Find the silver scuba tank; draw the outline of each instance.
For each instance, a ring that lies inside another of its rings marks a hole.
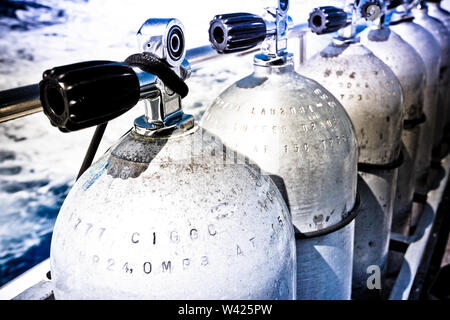
[[[427,5],[425,1],[417,1],[415,0],[411,3],[418,5],[411,10],[414,17],[414,22],[429,30],[439,43],[440,46],[441,60],[439,76],[439,90],[437,104],[437,112],[439,116],[436,121],[434,134],[433,147],[436,148],[437,154],[439,154],[439,147],[442,141],[444,127],[450,120],[447,119],[450,115],[448,95],[450,80],[450,33],[444,24],[437,19],[430,16],[427,12]]]
[[[374,266],[379,269],[382,279],[385,273],[397,174],[400,162],[401,137],[403,121],[402,103],[403,104],[401,85],[390,68],[359,42],[356,32],[357,21],[367,17],[370,7],[376,5],[375,1],[361,2],[357,5],[354,1],[348,1],[344,10],[332,7],[321,7],[314,10],[310,18],[312,31],[325,34],[328,30],[327,26],[334,23],[332,18],[338,12],[347,17],[346,26],[338,31],[338,37],[326,48],[299,67],[298,72],[320,83],[338,98],[348,113],[354,125],[359,148],[358,181],[358,191],[361,203],[355,221],[355,241],[353,271],[353,298],[364,298],[378,295],[381,290],[369,290],[367,282],[370,275],[369,271]]]
[[[222,153],[223,147],[213,135],[194,125],[193,117],[182,113],[180,94],[163,80],[171,72],[185,80],[189,75],[189,66],[185,56],[183,25],[177,19],[149,19],[140,29],[144,54],[133,60],[134,67],[121,63],[95,62],[66,66],[47,71],[41,84],[41,99],[54,124],[62,121],[55,114],[64,115],[65,121],[78,123],[80,109],[90,113],[105,99],[112,103],[104,105],[108,109],[122,110],[125,97],[132,92],[137,93],[131,105],[143,98],[147,105],[146,115],[136,119],[134,127],[89,168],[74,185],[63,205],[57,219],[51,245],[51,270],[55,299],[295,299],[295,246],[294,233],[288,209],[276,185],[267,177],[260,175],[255,168],[243,163],[235,163],[231,155]],[[147,65],[156,61],[171,65],[168,71],[151,74]],[[125,76],[130,82],[118,84],[113,70],[119,69],[117,73],[122,80]],[[121,101],[120,106],[113,106],[114,101]]]
[[[432,1],[427,1],[428,11],[427,10],[428,15],[437,19],[441,22],[446,26],[448,32],[450,32],[450,12],[449,12],[441,7],[441,0],[434,0]],[[450,111],[448,111],[446,118],[446,123],[444,129],[444,135],[448,136],[448,131],[450,128]],[[450,94],[449,85],[447,85],[446,94],[447,111],[449,107],[450,109]],[[450,71],[447,71],[448,74]]]
[[[443,0],[440,2],[440,6],[442,9],[447,11],[450,12],[450,1],[448,0]]]
[[[400,83],[403,91],[403,104],[404,122],[402,134],[402,144],[403,162],[398,171],[397,185],[393,211],[392,231],[408,235],[411,218],[412,203],[415,187],[415,173],[420,134],[420,125],[425,119],[423,113],[423,102],[425,82],[425,66],[422,59],[415,49],[389,28],[389,14],[383,5],[381,14],[372,27],[368,28],[359,34],[362,44],[370,50],[379,58],[393,71]]]
[[[450,12],[450,0],[442,0],[440,3],[440,7],[448,12]]]
[[[431,162],[431,157],[434,138],[434,131],[436,120],[438,115],[436,107],[439,87],[440,49],[439,44],[432,34],[420,25],[415,23],[415,19],[408,11],[402,12],[394,13],[391,19],[390,29],[411,45],[420,55],[425,65],[426,81],[424,95],[423,111],[427,120],[421,126],[416,168],[416,183],[415,192],[421,194],[426,194],[428,190],[427,183],[428,174]]]
[[[230,86],[208,107],[199,125],[219,137],[225,146],[245,156],[244,160],[258,165],[264,174],[271,176],[282,193],[289,207],[296,231],[297,267],[297,299],[349,299],[351,292],[351,275],[353,254],[354,214],[356,195],[357,146],[353,127],[349,118],[342,106],[333,95],[316,82],[295,73],[291,54],[286,52],[286,34],[289,24],[288,1],[279,1],[279,8],[266,8],[267,13],[263,18],[249,14],[238,13],[215,16],[210,25],[210,40],[217,51],[225,53],[239,51],[262,43],[262,52],[254,56],[254,72]]]
[[[441,7],[441,0],[427,0],[428,12],[427,10],[428,15],[437,19],[443,23],[447,28],[447,30],[450,30],[450,12],[449,12]]]

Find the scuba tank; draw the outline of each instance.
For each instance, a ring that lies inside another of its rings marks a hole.
[[[450,12],[441,7],[441,0],[428,0],[427,2],[428,10],[427,12],[429,16],[430,16],[437,19],[445,25],[450,35]],[[445,135],[449,135],[448,131],[450,128],[449,129],[450,123],[450,112],[449,110],[449,114],[447,117],[446,126],[444,129],[444,133]],[[447,106],[449,106],[450,102],[450,93],[447,89]],[[448,74],[450,71],[447,70]],[[448,85],[447,88],[448,90]]]
[[[431,17],[435,18],[442,22],[447,28],[450,32],[450,12],[441,7],[441,0],[427,0],[428,11],[428,15]]]
[[[446,26],[448,32],[450,32],[450,13],[441,7],[441,0],[431,0],[433,1],[427,0],[428,11],[427,12],[429,16],[437,19],[441,22]],[[444,135],[449,135],[450,123],[450,111],[447,111],[446,124],[444,128]],[[449,87],[448,84],[445,90],[446,94],[447,108],[450,108],[450,94]],[[448,74],[450,71],[447,70]]]
[[[411,213],[415,184],[415,173],[418,148],[421,128],[420,124],[426,120],[423,111],[423,102],[425,82],[425,66],[422,59],[415,49],[389,28],[389,13],[383,4],[380,17],[374,21],[374,25],[360,33],[361,43],[370,50],[392,70],[398,79],[403,90],[403,104],[404,122],[401,140],[402,144],[403,163],[398,170],[397,186],[393,210],[392,231],[408,236],[411,218]]]
[[[426,84],[425,85],[423,111],[427,120],[421,126],[421,131],[419,141],[419,145],[416,168],[416,180],[415,193],[423,195],[426,195],[428,191],[428,176],[430,169],[435,126],[438,118],[442,119],[442,115],[438,113],[437,104],[439,85],[439,71],[441,62],[440,53],[440,47],[438,42],[430,32],[415,22],[416,20],[408,10],[393,12],[390,21],[390,29],[411,45],[420,55],[425,65]],[[411,226],[415,226],[418,216],[418,212],[413,213],[411,220]]]
[[[183,113],[180,99],[188,93],[183,80],[189,77],[190,69],[186,57],[183,25],[177,19],[150,19],[144,23],[139,32],[144,53],[130,56],[125,62],[94,61],[59,67],[46,71],[40,85],[43,108],[53,124],[65,131],[72,131],[107,121],[128,110],[141,98],[146,104],[146,114],[136,119],[133,127],[79,178],[64,202],[56,222],[51,244],[51,275],[56,299],[295,299],[295,250],[294,233],[287,206],[274,183],[245,163],[235,163],[213,136],[194,124],[193,117]]]
[[[204,113],[199,125],[218,137],[225,146],[243,155],[246,162],[258,164],[263,174],[270,176],[278,186],[288,205],[296,231],[297,265],[297,299],[349,299],[351,292],[351,275],[353,254],[354,214],[357,203],[356,194],[357,146],[353,127],[349,118],[342,106],[333,95],[316,82],[295,73],[291,54],[286,51],[286,34],[289,28],[288,1],[279,1],[278,8],[266,8],[266,14],[262,17],[246,13],[238,13],[218,15],[211,21],[209,32],[211,44],[220,53],[238,52],[261,44],[262,51],[254,56],[254,72],[233,84],[220,94]]]
[[[367,283],[372,267],[377,267],[383,279],[386,269],[389,240],[398,169],[401,162],[401,137],[403,121],[402,103],[403,104],[401,85],[390,68],[359,42],[356,32],[356,24],[359,19],[371,17],[368,13],[381,11],[374,1],[360,2],[358,6],[352,0],[347,2],[344,10],[333,7],[321,7],[314,10],[310,17],[310,26],[316,33],[326,33],[334,31],[333,26],[344,20],[344,27],[338,31],[338,35],[329,46],[300,66],[299,73],[320,83],[338,98],[348,113],[355,127],[359,150],[358,179],[358,190],[361,202],[355,221],[355,240],[353,274],[353,298],[368,298],[379,294],[381,290],[369,290]]]
[[[444,0],[440,2],[440,7],[448,12],[450,12],[450,1],[448,0]]]
[[[441,0],[427,0],[426,3],[428,8],[427,12],[429,16],[433,17],[439,20],[446,26],[447,30],[449,30],[450,32],[450,12],[449,12],[441,7]]]
[[[450,120],[449,99],[448,95],[450,80],[450,34],[445,25],[437,19],[428,15],[428,8],[425,1],[418,1],[414,0],[409,2],[414,6],[411,11],[414,17],[414,22],[420,25],[429,31],[436,39],[440,44],[441,62],[439,74],[439,90],[437,104],[437,112],[440,116],[436,119],[436,125],[434,133],[433,148],[435,148],[436,154],[439,158],[439,148],[442,141],[444,127]]]

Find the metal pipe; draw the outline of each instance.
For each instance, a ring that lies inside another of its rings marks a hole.
[[[26,86],[12,89],[0,92],[0,123],[6,121],[11,120],[42,111],[41,103],[39,97],[39,87],[37,83],[32,85]]]
[[[38,112],[43,111],[39,97],[39,88],[38,83],[26,86],[12,89],[0,92],[0,123],[7,121],[12,120]],[[229,55],[218,54],[210,45],[206,45],[187,50],[186,57],[192,67],[197,67],[206,62],[218,60],[218,59]],[[288,35],[289,38],[299,38],[301,39],[308,29],[308,24],[299,24],[294,26],[293,26]],[[254,48],[246,51],[235,54],[239,56],[247,55],[259,50],[259,48]]]

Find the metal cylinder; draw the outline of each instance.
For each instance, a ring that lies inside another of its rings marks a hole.
[[[351,284],[351,258],[354,244],[347,240],[352,238],[353,227],[343,227],[353,217],[350,213],[355,204],[357,148],[353,126],[342,106],[330,93],[316,82],[301,76],[295,72],[291,60],[280,64],[260,61],[255,57],[254,73],[238,81],[224,91],[205,112],[200,125],[219,137],[224,145],[244,155],[249,162],[255,163],[262,169],[262,173],[270,175],[281,191],[289,207],[297,235],[297,251],[299,255],[297,262],[297,299],[349,299]],[[336,270],[347,275],[336,276]],[[339,233],[332,230],[340,229]]]
[[[422,59],[415,49],[389,28],[379,24],[372,28],[368,28],[360,34],[361,42],[388,66],[393,71],[400,83],[403,91],[403,110],[405,123],[402,135],[402,148],[404,163],[399,167],[392,225],[393,231],[408,234],[410,220],[408,216],[410,214],[415,186],[415,174],[417,154],[417,149],[419,144],[420,132],[420,123],[423,118],[423,102],[425,82],[425,66]]]
[[[427,177],[430,166],[434,135],[434,131],[437,114],[436,108],[438,88],[440,59],[440,49],[439,44],[429,31],[415,23],[410,21],[404,21],[389,27],[404,40],[410,44],[418,53],[424,62],[426,79],[423,104],[423,111],[427,120],[421,126],[416,168],[416,183],[415,192],[425,194],[427,191]]]
[[[419,125],[412,128],[404,128],[402,134],[402,145],[403,163],[399,168],[397,183],[397,187],[395,196],[393,217],[391,231],[408,236],[412,220],[412,206],[415,187],[415,171],[417,162],[421,125]]]
[[[301,298],[308,299],[314,298],[324,300],[339,300],[348,299],[351,295],[351,286],[346,284],[351,283],[352,279],[353,248],[354,236],[355,222],[354,220],[346,226],[336,231],[325,236],[296,240],[297,260],[297,282],[298,292],[301,293]],[[315,270],[312,277],[312,270]]]
[[[295,246],[294,233],[287,206],[274,183],[244,163],[235,164],[231,155],[222,153],[223,148],[213,136],[198,127],[185,131],[180,130],[154,136],[142,136],[132,130],[117,143],[78,180],[70,192],[61,209],[56,222],[51,245],[51,270],[55,299],[295,299]]]
[[[428,11],[427,10],[428,15],[435,18],[439,20],[446,26],[449,31],[450,29],[450,13],[441,7],[440,2],[440,1],[433,2],[431,1],[427,1]]]
[[[427,3],[428,9],[428,15],[437,19],[441,22],[446,26],[448,32],[450,32],[450,13],[442,8],[439,1],[433,2],[428,1]],[[446,94],[447,107],[450,108],[450,94],[449,85],[447,82],[447,89],[444,91]],[[448,131],[448,130],[450,126],[450,111],[447,115],[446,120],[446,127],[443,129]],[[447,70],[448,74],[450,71]],[[446,134],[445,131],[444,134]]]
[[[353,271],[353,288],[352,296],[356,299],[367,299],[380,297],[381,291],[376,289],[383,289],[384,285],[384,279],[387,269],[387,259],[392,218],[393,206],[398,170],[392,170],[372,169],[365,172],[359,171],[358,190],[361,201],[358,214],[355,223],[355,245]],[[381,279],[381,287],[370,290],[367,285],[367,281],[370,274],[368,271],[371,266],[379,267]]]
[[[359,149],[359,163],[365,164],[364,167],[377,168],[391,165],[398,160],[401,144],[401,136],[403,120],[402,106],[403,102],[401,86],[394,73],[378,58],[369,50],[354,39],[346,41],[335,41],[298,68],[299,73],[320,83],[338,98],[348,113],[354,125]],[[392,205],[384,205],[391,202],[394,198],[397,169],[389,169],[389,174],[380,175],[375,168],[359,174],[365,178],[365,185],[359,179],[358,190],[360,194],[361,203],[355,223],[355,246],[353,264],[353,281],[352,285],[356,293],[361,296],[365,292],[369,291],[366,282],[369,276],[366,269],[366,265],[376,265],[384,271],[383,265],[388,250],[387,245],[367,246],[367,239],[377,239],[377,243],[384,244],[388,243],[392,212]]]
[[[436,120],[434,133],[433,146],[435,148],[439,147],[442,141],[444,127],[448,121],[447,119],[450,115],[448,96],[450,76],[450,34],[444,24],[437,19],[428,15],[426,7],[416,8],[411,11],[414,16],[414,22],[422,26],[432,34],[439,43],[441,60],[439,74],[439,87],[436,108],[439,115]]]

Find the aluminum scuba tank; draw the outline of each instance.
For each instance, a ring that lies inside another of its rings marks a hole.
[[[407,11],[394,13],[391,18],[390,29],[400,36],[404,40],[414,47],[421,57],[425,65],[426,77],[426,83],[425,87],[423,109],[426,119],[425,123],[423,123],[420,135],[416,169],[416,183],[415,192],[419,194],[425,194],[428,192],[427,181],[431,160],[432,149],[433,145],[435,124],[438,115],[436,107],[439,87],[440,49],[439,44],[432,34],[420,25],[415,23],[415,18]],[[413,226],[415,221],[412,221]]]
[[[418,6],[412,8],[411,12],[414,17],[414,22],[422,26],[429,31],[436,39],[439,43],[440,46],[441,60],[439,76],[439,90],[437,104],[437,111],[440,116],[437,119],[435,126],[433,147],[436,148],[437,154],[439,154],[438,149],[442,141],[444,127],[450,120],[447,119],[450,115],[448,95],[450,80],[450,34],[445,25],[437,19],[430,16],[427,12],[427,5],[425,1],[412,1],[413,5],[414,3]]]
[[[351,276],[353,253],[354,215],[356,203],[357,144],[353,127],[347,114],[338,100],[319,84],[294,72],[291,54],[286,52],[286,32],[289,19],[287,15],[288,1],[280,1],[278,8],[266,8],[268,15],[262,17],[243,13],[217,15],[210,23],[210,40],[216,50],[223,53],[239,51],[261,43],[262,52],[254,56],[254,72],[230,86],[208,107],[200,122],[200,126],[218,136],[226,147],[236,151],[246,157],[241,160],[257,164],[264,174],[271,176],[284,196],[288,204],[296,231],[297,269],[297,299],[349,299],[351,292]]]
[[[441,22],[446,26],[448,32],[450,32],[450,13],[446,10],[441,7],[441,0],[434,0],[432,1],[427,1],[428,11],[427,10],[428,15],[439,20]],[[447,111],[446,122],[444,129],[444,135],[448,136],[448,132],[450,128],[450,111]],[[447,89],[445,89],[446,94],[446,98],[447,108],[450,108],[450,95],[449,86],[447,83]],[[450,72],[447,69],[447,74]]]
[[[90,113],[105,99],[111,103],[102,112],[123,111],[142,99],[147,103],[146,115],[136,119],[134,127],[85,172],[75,184],[64,203],[58,216],[51,243],[51,270],[55,299],[295,299],[295,248],[294,233],[287,206],[275,184],[245,163],[234,164],[229,154],[221,154],[223,148],[212,135],[195,125],[193,117],[182,112],[180,94],[173,86],[165,83],[169,73],[185,79],[189,76],[189,66],[185,56],[184,34],[182,25],[177,19],[149,19],[140,29],[144,53],[132,59],[134,67],[123,63],[96,61],[55,68],[44,73],[44,79],[41,83],[41,101],[52,123],[68,131],[103,122],[106,114],[92,118]],[[150,73],[147,63],[161,62],[154,68],[155,74]]]
[[[443,23],[447,28],[447,30],[450,30],[450,12],[449,12],[441,7],[441,0],[427,0],[428,12],[427,10],[428,15],[437,19]]]
[[[415,49],[389,28],[389,14],[383,5],[381,15],[372,26],[360,33],[361,43],[369,49],[393,71],[400,83],[403,91],[403,104],[404,122],[402,134],[402,144],[403,162],[398,171],[397,186],[393,210],[392,231],[409,236],[412,204],[415,187],[415,173],[420,134],[420,125],[425,119],[423,112],[423,102],[425,82],[425,66],[422,59]]]
[[[299,67],[298,72],[317,81],[338,98],[348,113],[355,127],[359,150],[358,179],[358,189],[361,203],[355,221],[355,239],[352,292],[354,298],[368,298],[379,294],[381,290],[369,290],[367,282],[370,275],[369,271],[372,266],[378,267],[383,280],[386,269],[388,248],[397,177],[398,167],[401,162],[400,155],[403,118],[402,106],[403,102],[401,85],[390,68],[359,42],[356,32],[356,22],[365,16],[369,7],[377,4],[373,1],[361,2],[357,5],[352,1],[348,1],[344,10],[332,7],[321,7],[314,10],[310,17],[310,28],[319,33],[327,33],[329,25],[333,25],[333,17],[337,12],[348,16],[346,26],[338,31],[338,37],[326,48]]]
[[[441,8],[449,12],[450,12],[450,1],[448,0],[442,0],[440,4]]]
[[[439,43],[441,50],[441,64],[439,74],[439,89],[437,107],[437,113],[443,116],[436,118],[441,121],[436,121],[436,126],[434,134],[434,141],[433,146],[438,157],[440,153],[439,148],[442,141],[444,128],[449,121],[447,118],[450,117],[448,94],[450,79],[450,34],[445,25],[437,19],[428,15],[428,7],[425,1],[412,1],[415,2],[419,2],[417,7],[413,8],[411,11],[414,16],[414,21],[432,33],[433,35]]]

